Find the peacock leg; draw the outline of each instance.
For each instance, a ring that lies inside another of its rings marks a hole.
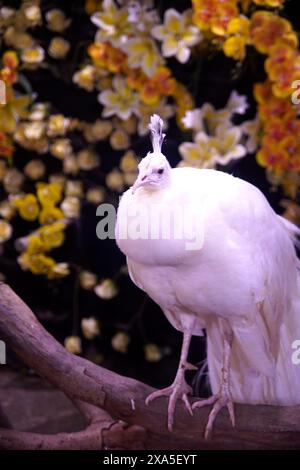
[[[225,334],[224,343],[224,360],[222,369],[222,373],[220,389],[218,393],[212,396],[207,399],[201,400],[193,403],[192,409],[202,407],[208,405],[213,405],[213,407],[209,415],[209,416],[205,431],[205,439],[209,438],[211,434],[216,416],[223,407],[227,407],[232,425],[235,428],[235,420],[234,407],[230,391],[230,383],[229,379],[230,375],[230,357],[232,340],[233,336],[231,332]]]
[[[190,332],[185,332],[183,337],[183,341],[179,365],[175,379],[172,385],[164,389],[155,391],[147,397],[146,402],[146,406],[153,400],[161,396],[169,396],[168,411],[168,427],[169,431],[172,431],[174,422],[174,416],[176,403],[178,399],[182,400],[187,409],[192,416],[193,412],[191,406],[188,399],[188,395],[192,394],[192,388],[186,383],[185,378],[185,370],[193,368],[187,361],[188,352],[191,339],[192,336]]]

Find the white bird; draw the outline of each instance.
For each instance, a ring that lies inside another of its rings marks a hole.
[[[171,168],[161,149],[164,136],[162,132],[163,121],[155,114],[149,126],[152,133],[153,152],[140,161],[138,178],[132,188],[125,192],[119,204],[116,228],[117,245],[126,256],[131,280],[157,303],[173,326],[184,334],[179,366],[174,382],[170,387],[153,393],[146,400],[147,404],[158,396],[169,396],[168,415],[168,429],[173,430],[175,404],[180,398],[192,415],[192,409],[209,404],[213,405],[205,431],[206,438],[211,433],[215,417],[222,407],[227,407],[233,426],[235,421],[233,402],[256,404],[274,404],[289,405],[300,404],[300,366],[292,361],[294,340],[300,340],[300,278],[298,272],[299,264],[293,242],[300,231],[293,225],[275,213],[264,196],[255,186],[223,172],[190,168]],[[192,335],[202,335],[205,328],[207,336],[207,358],[212,397],[190,404],[188,398],[192,391],[185,380],[185,370],[191,367],[186,360]],[[182,236],[172,236],[172,230],[176,232],[181,208],[193,218],[185,217],[191,222]],[[196,235],[197,243],[191,244],[191,235]]]

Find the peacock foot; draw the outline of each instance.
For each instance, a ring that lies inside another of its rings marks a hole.
[[[147,397],[145,401],[146,405],[148,405],[152,401],[161,396],[165,396],[169,397],[168,410],[168,430],[171,432],[173,429],[175,408],[178,400],[182,400],[189,413],[193,416],[193,412],[187,396],[192,394],[192,388],[188,385],[183,377],[176,377],[174,383],[170,386],[164,389],[155,391]]]
[[[235,428],[235,420],[234,407],[233,402],[229,393],[225,393],[221,391],[217,394],[213,395],[207,399],[204,399],[193,403],[192,408],[193,410],[207,405],[213,405],[212,409],[210,412],[205,430],[205,439],[208,439],[211,435],[215,419],[219,412],[222,408],[227,407],[232,425]]]

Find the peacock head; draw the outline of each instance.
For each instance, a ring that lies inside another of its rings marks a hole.
[[[146,157],[142,159],[138,167],[139,173],[137,178],[132,188],[133,193],[140,187],[144,187],[150,189],[160,189],[168,186],[171,176],[171,168],[167,159],[161,152],[162,143],[165,136],[163,133],[163,121],[159,116],[154,114],[151,118],[149,126],[152,136],[153,153],[148,153]]]

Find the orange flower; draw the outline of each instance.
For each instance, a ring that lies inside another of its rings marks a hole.
[[[108,43],[92,43],[88,49],[88,53],[92,59],[95,66],[108,69],[112,73],[117,73],[121,71],[126,61],[126,55],[120,50],[115,48]]]
[[[266,81],[261,83],[257,83],[254,85],[254,89],[253,91],[255,99],[257,103],[262,104],[268,102],[272,97],[272,90],[271,85],[269,81]]]
[[[274,96],[270,99],[270,101],[260,105],[259,110],[259,112],[260,116],[263,121],[267,121],[274,117],[283,118],[286,114],[286,113],[290,112],[291,105],[290,104],[286,99],[278,98]]]
[[[283,120],[276,117],[275,117],[266,123],[265,130],[266,135],[271,139],[275,141],[279,141],[289,136],[289,132],[287,129]]]
[[[13,153],[13,147],[11,141],[5,133],[1,132],[0,133],[0,156],[4,157],[11,158],[11,157]]]
[[[19,60],[17,55],[15,51],[6,51],[3,55],[3,62],[4,66],[10,69],[15,69],[17,68],[19,64]]]
[[[298,43],[296,34],[295,34],[289,21],[280,17],[273,13],[264,11],[257,11],[251,16],[250,31],[250,36],[253,44],[260,53],[269,54],[273,46],[274,46],[278,40],[292,47],[296,47]]]
[[[140,92],[140,96],[142,101],[147,104],[154,104],[159,101],[161,96],[168,96],[172,95],[175,89],[176,83],[175,79],[171,75],[171,71],[166,67],[158,67],[157,71],[152,79],[148,79],[143,85]]]
[[[219,36],[225,36],[230,20],[238,16],[239,12],[237,5],[237,0],[192,0],[193,8],[194,11],[193,18],[194,23],[198,26],[201,31],[210,31]]]
[[[261,166],[266,167],[273,171],[279,175],[283,174],[286,170],[289,160],[289,156],[287,152],[283,149],[278,146],[276,142],[268,139],[266,136],[263,140],[262,147],[257,153],[256,157],[257,161]]]

